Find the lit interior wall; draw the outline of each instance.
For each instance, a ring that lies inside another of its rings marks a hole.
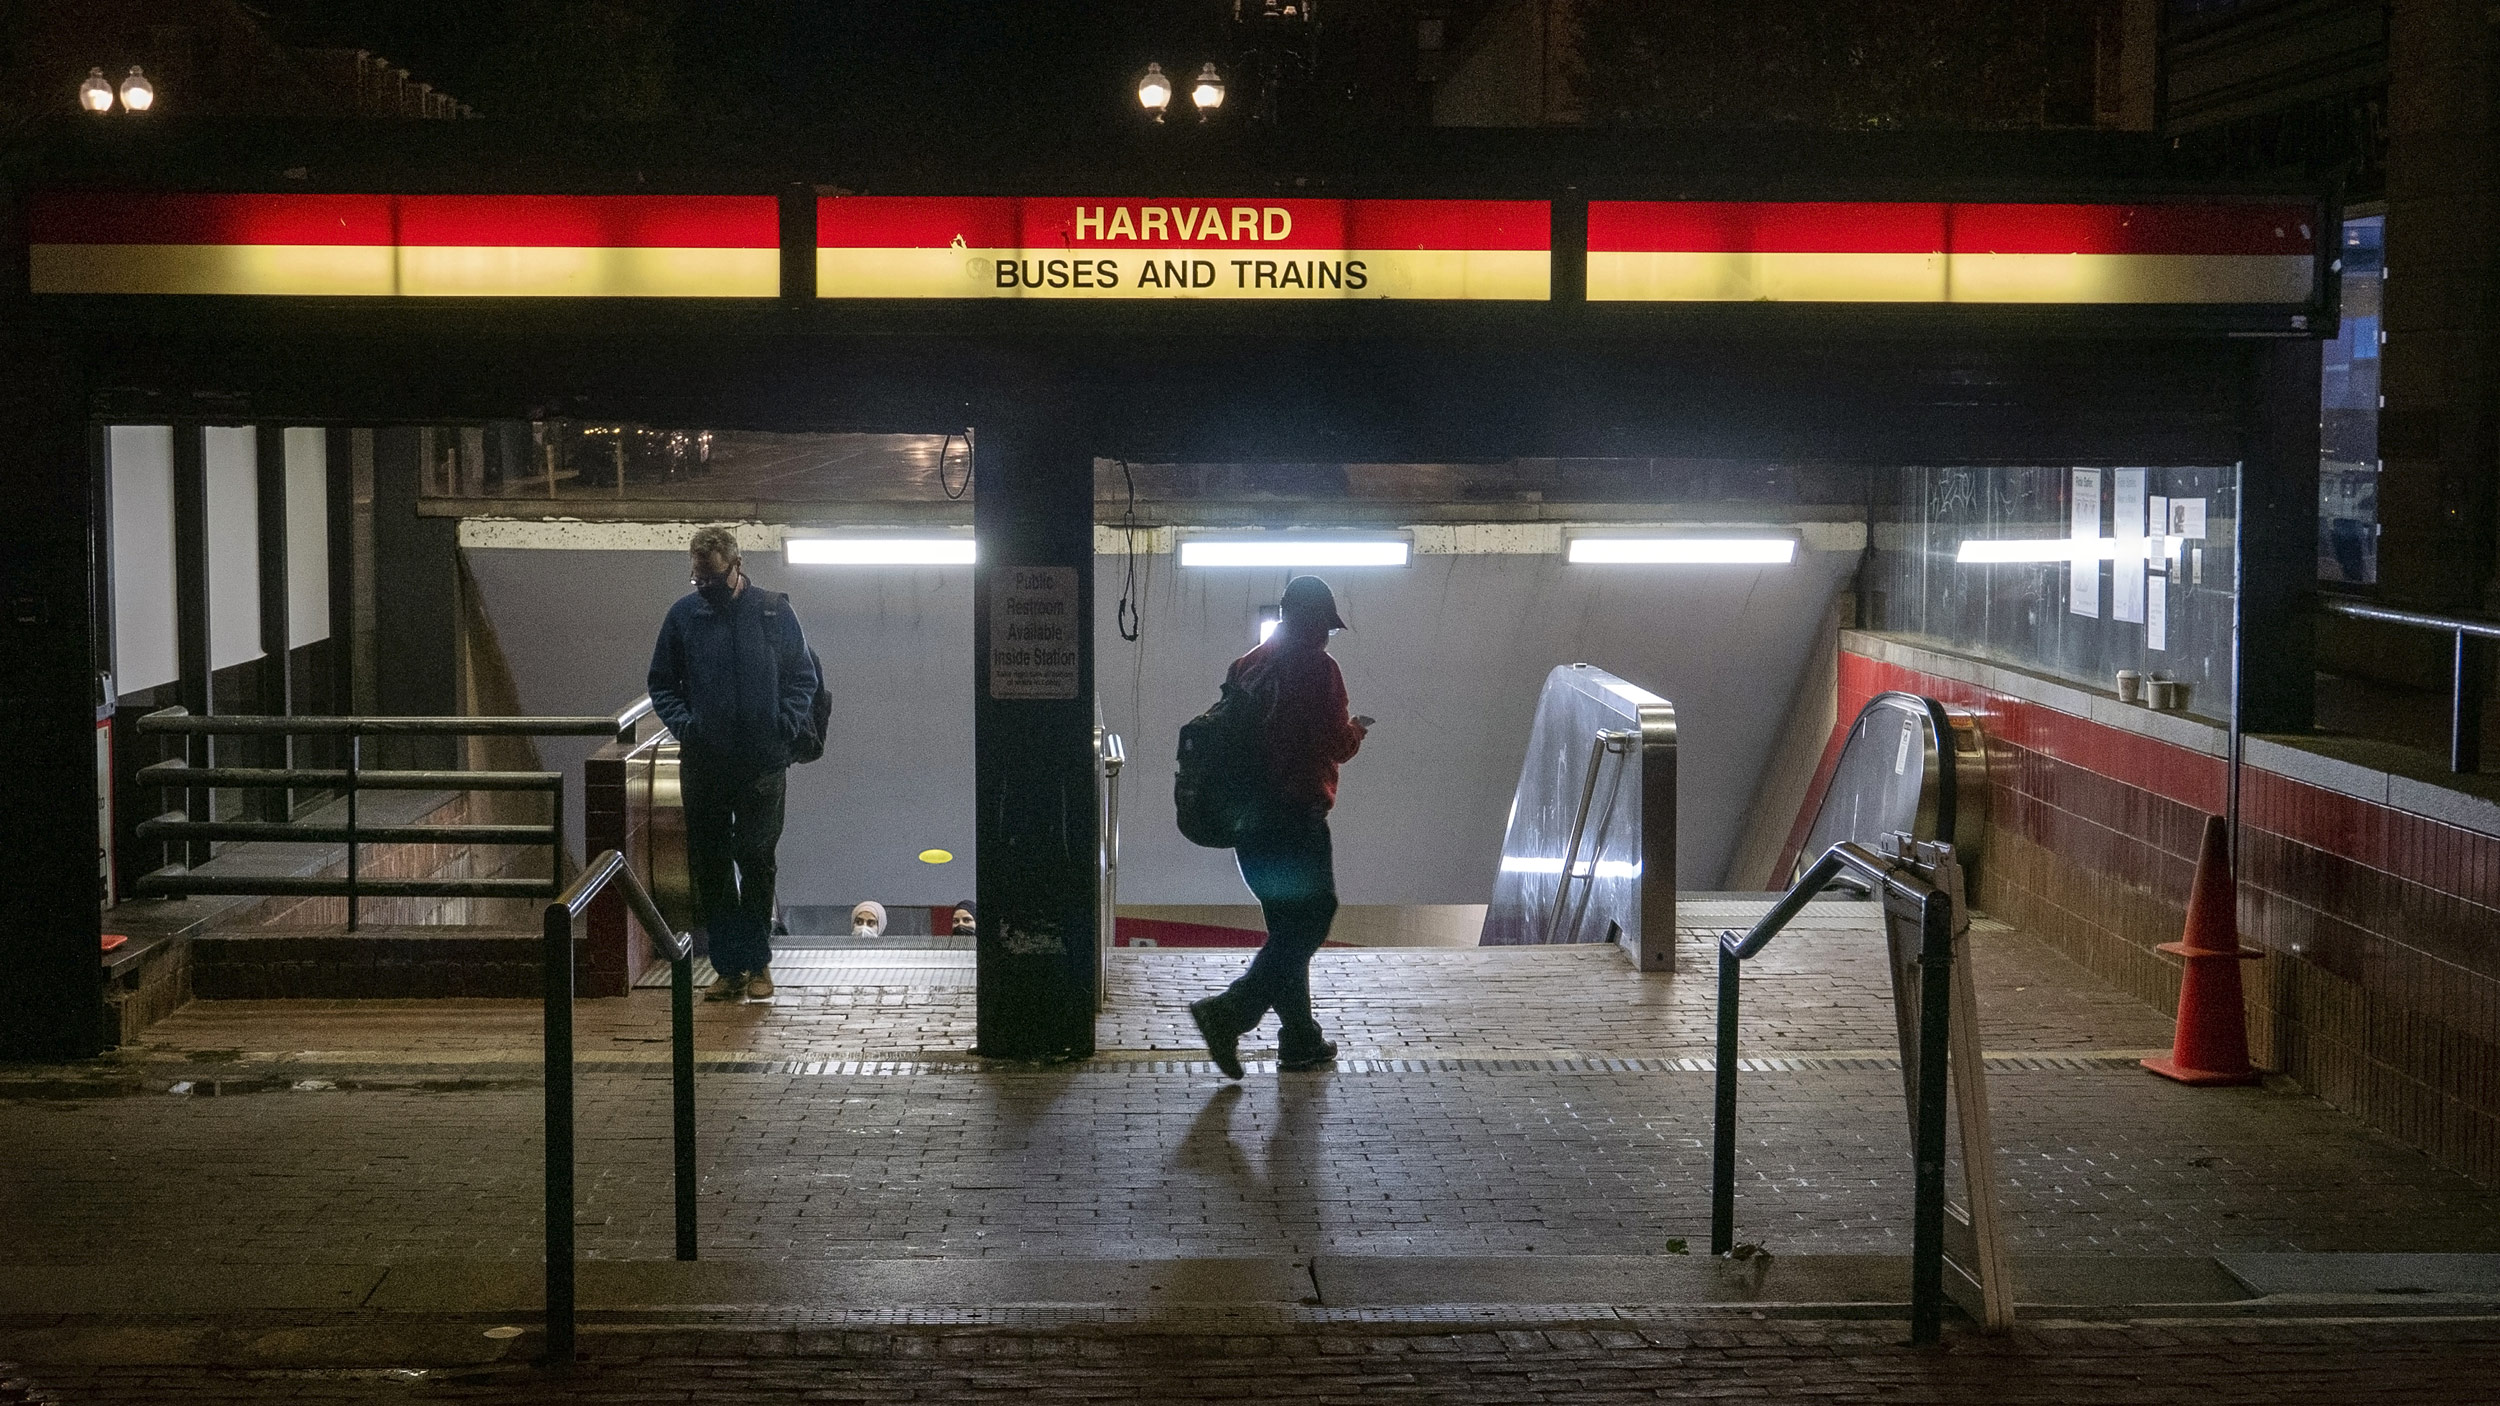
[[[1381,720],[1372,741],[1346,771],[1337,825],[1340,891],[1349,904],[1485,903],[1539,685],[1552,666],[1586,659],[1675,700],[1681,729],[1680,881],[1689,887],[1717,886],[1825,608],[1857,562],[1856,551],[1804,551],[1790,567],[1574,567],[1552,554],[1418,556],[1410,568],[1333,572],[1351,632],[1336,644],[1356,710]],[[787,568],[770,552],[752,563],[757,580],[789,593],[832,681],[836,729],[827,759],[792,771],[780,893],[785,903],[947,903],[969,893],[972,807],[970,572]],[[1124,788],[1122,899],[1140,904],[1244,902],[1227,854],[1191,847],[1173,828],[1169,787],[1177,727],[1211,702],[1226,662],[1249,646],[1259,606],[1275,602],[1287,572],[1179,570],[1166,555],[1139,558],[1144,634],[1137,646],[1119,639],[1113,617],[1126,572],[1119,556],[1097,558],[1099,690],[1107,722],[1129,740]],[[527,712],[604,712],[639,693],[658,618],[684,589],[684,557],[671,551],[469,548],[466,556]],[[957,863],[933,869],[913,857],[931,845],[953,850]],[[579,765],[561,742],[544,745],[550,764]]]

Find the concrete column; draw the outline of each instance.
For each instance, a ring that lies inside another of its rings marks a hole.
[[[978,934],[977,1052],[988,1057],[1036,1060],[1078,1058],[1093,1054],[1098,909],[1097,822],[1093,757],[1093,490],[1091,449],[1065,425],[991,424],[976,432],[975,709]]]

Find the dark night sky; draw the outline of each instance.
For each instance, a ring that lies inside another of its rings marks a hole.
[[[619,90],[618,71],[666,89],[669,116],[812,115],[827,119],[943,117],[949,125],[1076,132],[1129,120],[1128,81],[1152,57],[1169,69],[1215,55],[1230,7],[1226,0],[1089,0],[1084,4],[1004,3],[1000,0],[425,0],[261,0],[290,33],[372,49],[493,115],[529,115],[534,104],[562,105],[574,85],[590,89],[589,103]],[[636,34],[658,35],[657,45],[638,49]]]

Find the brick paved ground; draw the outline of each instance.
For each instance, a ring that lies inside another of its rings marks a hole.
[[[1955,1332],[1939,1351],[1902,1348],[1898,1324],[1682,1316],[1591,1331],[1568,1327],[1452,1333],[1392,1329],[1219,1336],[1095,1329],[1048,1332],[964,1329],[868,1332],[679,1330],[589,1334],[587,1371],[567,1382],[546,1381],[517,1360],[448,1370],[385,1360],[326,1368],[36,1367],[28,1374],[49,1399],[81,1406],[223,1406],[227,1403],[677,1402],[779,1403],[1194,1402],[1202,1401],[1554,1403],[1559,1406],[1663,1400],[1871,1403],[2193,1403],[2216,1406],[2379,1400],[2451,1403],[2491,1402],[2500,1361],[2500,1322],[2469,1320],[2033,1323],[1999,1339]]]
[[[1697,950],[1672,978],[1635,975],[1609,950],[1324,953],[1324,1011],[1363,1066],[1227,1087],[1204,1066],[1146,1058],[1187,1051],[1179,1004],[1239,966],[1243,954],[1122,954],[1103,1060],[1049,1070],[968,1067],[969,990],[858,987],[805,991],[769,1006],[704,1007],[699,1034],[708,1068],[702,1079],[703,1237],[709,1255],[765,1258],[1644,1253],[1705,1232],[1710,1076],[1701,1070],[1605,1068],[1605,1059],[1707,1055],[1711,982]],[[539,1104],[535,1008],[525,1003],[196,1003],[118,1059],[0,1082],[0,1222],[11,1227],[6,1262],[366,1263],[421,1258],[527,1259],[538,1253]],[[2120,1058],[1991,1073],[2009,1209],[2020,1251],[2500,1250],[2500,1199],[2292,1090],[2187,1090],[2146,1076]],[[1746,1076],[1741,1233],[1785,1253],[1899,1252],[1907,1235],[1906,1142],[1895,1071],[1838,1058],[1889,1052],[1889,1002],[1870,933],[1822,930],[1783,940],[1748,978],[1747,1054],[1819,1057],[1823,1065]],[[664,1254],[670,1231],[663,997],[584,1004],[580,1147],[584,1252],[600,1257]],[[1997,931],[1978,938],[1986,1046],[2011,1054],[2158,1048],[2168,1021],[2116,995],[2030,938]],[[841,1055],[944,1061],[867,1074],[804,1063]],[[221,1097],[162,1092],[177,1077]]]

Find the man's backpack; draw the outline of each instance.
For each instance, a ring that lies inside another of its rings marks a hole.
[[[790,759],[795,763],[808,763],[821,759],[826,750],[832,709],[832,699],[819,658],[811,647],[808,654],[811,667],[815,673],[815,689],[811,704],[809,728],[790,743]]]
[[[809,728],[791,741],[789,748],[790,761],[800,764],[810,763],[823,758],[828,741],[832,708],[832,699],[819,658],[813,648],[808,648],[808,659],[814,674],[815,689],[811,702]],[[776,614],[786,613],[795,619],[787,594],[776,596]]]
[[[1273,782],[1263,746],[1269,701],[1262,693],[1227,681],[1214,706],[1181,727],[1173,794],[1179,830],[1193,844],[1213,848],[1232,848],[1252,828],[1268,801]]]

